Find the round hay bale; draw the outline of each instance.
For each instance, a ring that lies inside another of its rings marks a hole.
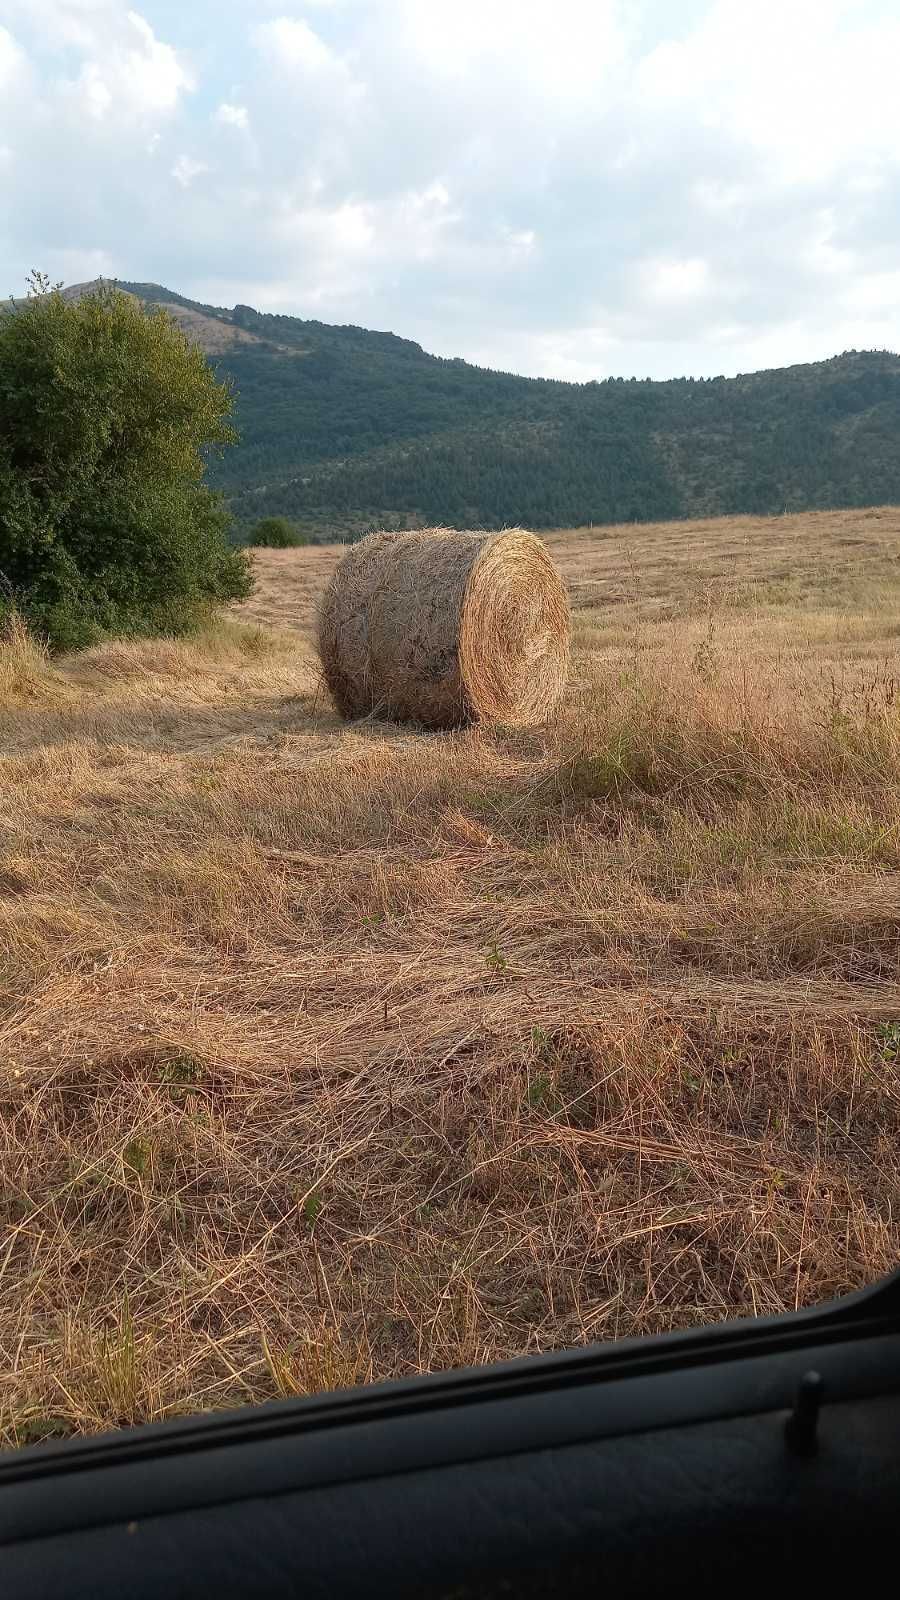
[[[375,714],[434,728],[456,727],[481,719],[513,726],[532,726],[545,720],[560,698],[568,677],[570,638],[569,606],[566,591],[544,545],[533,535],[518,529],[494,533],[434,529],[401,533],[376,532],[350,548],[337,567],[324,595],[319,616],[319,649],[326,679],[339,712],[349,719]]]

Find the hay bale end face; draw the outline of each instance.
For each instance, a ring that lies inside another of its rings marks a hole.
[[[529,727],[546,720],[562,694],[568,677],[570,623],[567,593],[543,543],[521,529],[490,533],[436,529],[401,533],[377,532],[351,547],[336,568],[322,601],[319,619],[319,648],[326,679],[339,712],[349,719],[375,714],[432,728],[452,728],[479,720]]]

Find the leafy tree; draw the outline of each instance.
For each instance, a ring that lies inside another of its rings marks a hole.
[[[255,547],[290,548],[302,546],[309,542],[307,535],[284,517],[272,516],[261,519],[251,530],[248,539],[250,545]]]
[[[220,498],[203,482],[206,458],[237,438],[229,422],[233,395],[164,312],[144,310],[138,301],[107,284],[78,300],[68,299],[41,274],[31,275],[28,298],[0,311],[0,582],[4,599],[57,648],[74,647],[109,633],[182,632],[194,626],[216,604],[247,595],[251,582],[246,557],[227,544],[228,515]]]

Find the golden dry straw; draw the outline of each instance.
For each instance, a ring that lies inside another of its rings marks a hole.
[[[519,528],[495,533],[434,529],[400,533],[376,532],[352,547],[339,563],[324,595],[319,616],[319,650],[328,686],[341,714],[349,720],[375,714],[432,728],[450,728],[481,720],[528,727],[544,721],[560,700],[569,674],[570,618],[566,589],[542,541]]]

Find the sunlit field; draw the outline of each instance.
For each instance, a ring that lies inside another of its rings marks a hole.
[[[322,685],[314,645],[315,604],[339,550],[257,552],[258,592],[214,630],[191,642],[112,643],[51,663],[22,632],[0,645],[0,1430],[5,1444],[805,1305],[867,1283],[900,1260],[900,508],[557,533],[546,540],[570,586],[574,610],[574,674],[565,705],[545,730],[425,735],[383,723],[341,724]]]

